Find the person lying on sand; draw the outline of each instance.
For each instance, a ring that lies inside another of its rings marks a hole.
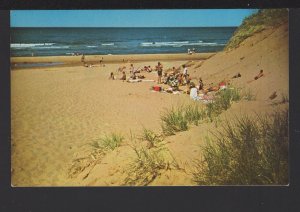
[[[130,75],[130,79],[136,80],[134,79],[136,79],[136,75],[135,72],[132,72],[131,77]]]
[[[124,70],[122,73],[122,77],[119,79],[125,81],[126,79],[126,74]]]
[[[263,76],[264,76],[263,71],[264,70],[260,70],[260,72],[257,76],[256,75],[254,79],[256,80]]]
[[[204,93],[207,92],[217,91],[221,88],[218,86],[212,86],[207,89],[204,89]]]
[[[238,73],[231,78],[233,79],[234,78],[238,78],[242,76],[240,75],[242,74]]]
[[[115,78],[113,72],[111,72],[110,75],[109,79],[112,80],[116,79]]]

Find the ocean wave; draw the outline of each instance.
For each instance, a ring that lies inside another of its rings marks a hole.
[[[103,43],[100,45],[105,46],[113,46],[115,44],[113,43]]]
[[[85,47],[89,48],[97,48],[99,46],[89,45]]]
[[[9,47],[14,48],[30,48],[40,46],[51,46],[55,44],[56,43],[13,43],[9,45],[11,46]]]
[[[67,49],[71,47],[68,46],[35,46],[34,49]]]
[[[223,44],[212,42],[202,42],[204,41],[192,42],[191,43],[188,41],[183,41],[181,42],[148,42],[140,43],[140,46],[145,47],[159,47],[170,46],[174,47],[191,46],[220,46],[225,45],[227,44]]]

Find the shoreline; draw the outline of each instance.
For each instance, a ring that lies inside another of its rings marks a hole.
[[[190,55],[186,53],[175,53],[173,54],[140,54],[118,55],[85,55],[85,62],[91,64],[99,64],[101,59],[103,58],[103,64],[126,63],[145,62],[158,60],[163,61],[167,61],[190,60],[205,60],[211,57],[217,53],[197,53]],[[39,63],[64,63],[54,66],[82,66],[81,55],[79,56],[45,56],[23,57],[11,57],[11,62],[12,68],[33,68],[31,67],[16,67],[17,65],[22,64],[26,64],[30,63],[34,64]],[[50,66],[53,67],[53,65]]]

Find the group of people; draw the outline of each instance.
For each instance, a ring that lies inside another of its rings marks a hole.
[[[182,65],[182,72],[174,67],[170,71],[170,69],[164,72],[162,63],[158,62],[154,69],[157,73],[157,84],[166,84],[170,86],[168,90],[173,92],[174,91],[179,91],[179,86],[183,86],[186,85],[187,89],[186,93],[189,94],[191,99],[196,100],[206,100],[211,101],[214,97],[208,95],[208,92],[215,92],[221,90],[226,89],[229,84],[229,80],[224,80],[219,83],[215,85],[210,84],[208,87],[204,88],[204,84],[201,76],[198,81],[197,87],[194,82],[191,82],[191,79],[188,73],[188,69],[186,65]],[[132,63],[129,68],[130,74],[129,80],[141,79],[146,78],[142,75],[137,75],[137,73],[141,73],[141,71],[149,72],[153,72],[151,66],[145,66],[141,69],[135,69]],[[122,72],[122,76],[118,79],[125,81],[127,78],[125,70],[127,66],[119,67],[118,72]],[[260,70],[259,74],[253,78],[256,80],[263,76],[264,76],[263,71],[264,70]],[[232,77],[232,79],[241,77],[241,73],[238,73]],[[116,79],[112,71],[111,73],[109,79]],[[201,90],[202,95],[200,96],[198,95]]]

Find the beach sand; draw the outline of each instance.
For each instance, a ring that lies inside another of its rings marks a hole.
[[[19,186],[103,186],[122,185],[126,174],[126,168],[134,154],[132,148],[125,144],[105,156],[102,161],[91,170],[85,171],[74,179],[68,178],[68,169],[73,160],[81,155],[92,141],[112,132],[119,132],[128,140],[131,132],[138,133],[142,131],[144,127],[159,133],[161,126],[160,116],[165,108],[191,102],[187,94],[172,94],[153,92],[149,89],[157,82],[126,83],[120,80],[108,80],[111,71],[120,77],[117,71],[118,67],[125,65],[128,73],[130,63],[137,67],[148,65],[155,66],[159,60],[165,68],[178,67],[189,62],[189,72],[193,78],[202,77],[206,86],[212,83],[217,83],[224,79],[229,79],[238,72],[242,74],[241,78],[230,80],[233,85],[251,89],[258,95],[256,101],[235,103],[222,116],[243,113],[268,112],[274,109],[273,101],[267,99],[275,90],[280,95],[288,95],[288,27],[284,25],[277,29],[265,30],[248,39],[236,50],[214,54],[198,54],[194,55],[180,54],[166,55],[86,56],[86,62],[96,65],[100,64],[98,59],[104,57],[103,62],[106,66],[84,67],[79,61],[81,56],[12,58],[11,84],[12,160],[12,186]],[[199,126],[193,126],[190,130],[168,137],[165,141],[166,145],[178,162],[187,171],[168,170],[154,180],[150,185],[194,185],[192,178],[188,171],[193,160],[201,155],[199,145],[203,144],[203,138],[209,129],[216,127],[214,123],[209,123]],[[18,67],[13,64],[25,62],[29,63],[44,62],[65,62],[63,66],[25,68]],[[266,75],[257,81],[252,80],[260,69],[264,69]],[[157,79],[156,72],[142,74],[148,79]]]

